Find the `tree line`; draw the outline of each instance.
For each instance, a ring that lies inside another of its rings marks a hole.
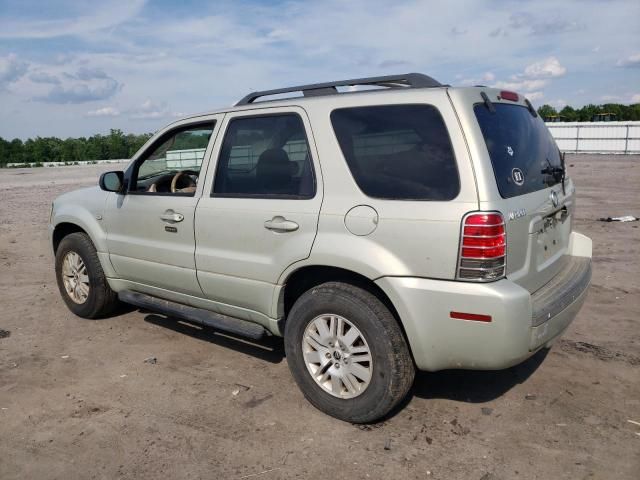
[[[0,167],[4,167],[9,163],[33,163],[40,164],[46,162],[67,162],[71,163],[84,161],[131,158],[138,149],[151,137],[150,133],[138,135],[132,134],[125,135],[120,129],[111,129],[108,135],[97,134],[87,138],[83,137],[62,139],[55,137],[38,137],[24,141],[16,138],[10,141],[0,137]],[[574,121],[585,122],[592,121],[594,115],[602,113],[614,113],[617,121],[640,121],[640,104],[626,105],[609,103],[600,105],[589,104],[577,109],[568,105],[559,110],[547,104],[541,106],[537,111],[543,119],[560,116],[560,120],[570,122]]]
[[[598,105],[589,104],[577,109],[568,105],[559,110],[547,104],[541,106],[537,111],[543,119],[560,116],[561,121],[572,122],[590,122],[595,115],[604,113],[615,114],[617,121],[640,121],[640,103],[628,105],[610,103]]]
[[[38,164],[46,162],[73,162],[112,159],[126,159],[132,157],[139,148],[150,138],[152,134],[124,134],[120,129],[111,129],[108,135],[97,134],[87,138],[86,137],[62,139],[55,137],[38,137],[24,141],[19,139],[7,140],[0,137],[0,167],[4,167],[9,163],[34,163]]]

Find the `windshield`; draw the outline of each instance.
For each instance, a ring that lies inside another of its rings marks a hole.
[[[490,112],[483,103],[475,105],[474,112],[482,132],[491,160],[499,191],[504,199],[540,190],[559,183],[562,179],[562,169],[560,153],[554,140],[540,117],[534,117],[525,106],[494,103],[495,113]]]

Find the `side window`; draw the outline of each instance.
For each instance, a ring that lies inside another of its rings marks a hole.
[[[438,110],[431,105],[387,105],[338,109],[331,112],[331,121],[341,149],[351,172],[360,189],[368,196],[385,199],[412,200],[451,200],[459,194],[460,186],[456,162],[446,126]]]
[[[303,123],[297,114],[281,114],[276,115],[239,118],[230,121],[221,149],[212,194],[214,196],[284,198],[305,199],[315,196],[315,182],[312,163]]]
[[[142,162],[138,164],[130,191],[137,193],[194,195],[200,174],[200,170],[206,149],[214,127],[214,122],[182,128],[171,132],[163,137],[144,154]]]

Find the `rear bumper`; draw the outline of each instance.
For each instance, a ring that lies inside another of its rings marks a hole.
[[[492,370],[507,368],[523,361],[545,346],[550,346],[575,317],[585,300],[590,280],[591,268],[591,239],[574,232],[570,243],[566,268],[546,285],[533,294],[508,279],[486,284],[436,280],[408,277],[384,277],[375,281],[387,294],[396,307],[406,332],[417,367],[422,370],[434,371],[453,368]],[[451,319],[451,311],[491,315],[491,322],[485,322]]]

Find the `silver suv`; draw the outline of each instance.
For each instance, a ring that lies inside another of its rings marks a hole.
[[[385,416],[408,394],[416,370],[503,369],[518,363],[551,344],[564,332],[583,304],[591,276],[591,239],[572,231],[576,189],[566,174],[562,154],[529,101],[517,93],[484,87],[452,88],[419,73],[324,83],[251,93],[232,107],[179,120],[158,132],[140,149],[125,171],[103,173],[98,186],[61,195],[52,206],[50,229],[58,284],[64,301],[75,314],[85,318],[105,317],[120,301],[254,339],[267,335],[283,336],[287,360],[294,379],[312,405],[333,416],[353,422],[370,422]]]

